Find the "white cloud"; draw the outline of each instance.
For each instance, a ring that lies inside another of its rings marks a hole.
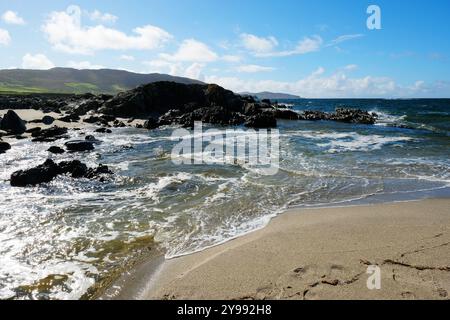
[[[295,55],[300,55],[318,51],[320,50],[323,43],[323,39],[317,35],[315,35],[310,37],[306,37],[299,41],[297,45],[294,49],[290,50],[282,51],[277,51],[257,53],[255,55],[258,57],[283,57]]]
[[[50,69],[55,67],[55,65],[43,54],[37,54],[33,55],[29,53],[27,53],[22,59],[22,68],[25,69],[45,70]]]
[[[91,20],[94,21],[102,23],[115,23],[118,19],[118,17],[112,14],[108,13],[103,13],[98,10],[94,10],[93,12],[87,12],[88,15]]]
[[[8,31],[0,28],[0,45],[9,45],[10,41],[11,43],[11,39],[10,35]]]
[[[82,70],[89,69],[93,70],[98,69],[103,69],[104,67],[104,66],[92,64],[88,61],[83,61],[77,62],[73,61],[69,61],[67,64],[67,67]]]
[[[203,79],[202,73],[204,66],[203,64],[198,63],[194,63],[187,68],[186,69],[183,76],[193,79],[198,79],[199,81],[202,77]]]
[[[316,36],[309,37],[305,37],[302,41],[299,42],[295,50],[296,55],[297,54],[304,54],[317,51],[319,50],[323,42],[322,38],[321,37],[316,35]]]
[[[260,37],[250,34],[245,33],[240,35],[241,40],[244,47],[253,53],[265,53],[273,51],[273,50],[277,45],[278,47],[278,42],[276,38],[271,36],[266,38],[262,37]]]
[[[287,82],[271,80],[244,80],[237,77],[229,77],[211,76],[204,78],[207,83],[216,83],[228,89],[238,92],[247,91],[251,92],[272,91],[291,93],[310,98],[342,98],[346,97],[350,98],[391,97],[412,97],[429,96],[438,90],[444,92],[450,88],[450,84],[446,83],[437,83],[432,86],[426,86],[421,80],[409,86],[402,86],[396,83],[392,78],[367,76],[359,78],[355,78],[349,77],[346,73],[346,67],[342,68],[326,76],[324,68],[320,67],[305,78],[291,82]]]
[[[218,55],[213,51],[205,44],[201,42],[194,39],[188,39],[183,41],[176,53],[172,55],[168,54],[161,54],[160,57],[165,60],[171,61],[188,62],[212,62],[218,60]]]
[[[237,71],[243,73],[250,73],[267,72],[275,70],[275,68],[265,66],[255,65],[241,65],[236,68]]]
[[[43,32],[54,49],[69,53],[87,54],[91,54],[99,50],[125,50],[129,49],[142,50],[148,50],[158,48],[173,37],[164,30],[155,26],[149,25],[133,29],[134,35],[128,35],[118,30],[99,25],[86,27],[81,25],[81,9],[77,6],[70,6],[66,11],[58,12],[52,12],[42,27]]]
[[[165,60],[157,59],[158,60],[144,61],[143,64],[149,67],[149,72],[152,73],[166,73],[172,75],[177,75],[183,72],[183,67],[181,63],[174,62],[170,62]]]
[[[122,55],[118,58],[120,58],[120,60],[129,61],[134,61],[135,59],[135,57],[131,55]]]
[[[235,55],[223,55],[221,59],[227,62],[236,63],[241,61],[242,59],[242,57]]]
[[[333,40],[327,45],[329,46],[333,46],[341,43],[347,41],[363,37],[365,35],[361,34],[347,34],[349,35],[344,35],[340,36]]]
[[[25,23],[24,19],[17,14],[19,13],[9,10],[2,15],[2,19],[5,23],[9,24],[20,25],[24,25]]]
[[[343,69],[349,71],[353,71],[358,69],[358,65],[354,64],[349,64],[351,65],[347,65],[343,67]]]
[[[156,60],[146,61],[142,63],[148,67],[149,67],[148,72],[153,73],[159,73],[168,74],[173,76],[177,76],[186,77],[194,79],[203,80],[204,78],[202,72],[206,64],[195,62],[187,66],[181,62],[172,62],[165,60],[158,59],[160,60]]]

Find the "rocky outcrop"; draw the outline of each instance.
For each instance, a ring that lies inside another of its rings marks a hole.
[[[92,141],[80,140],[73,140],[75,141],[70,141],[65,143],[65,145],[68,151],[75,152],[80,152],[91,151],[95,149],[94,144]]]
[[[246,123],[245,121],[245,126],[249,128],[261,129],[268,128],[276,128],[277,126],[277,121],[274,115],[269,113],[262,113],[251,117],[247,119]]]
[[[45,163],[34,168],[26,170],[22,170],[14,172],[11,176],[10,182],[13,187],[19,187],[32,186],[52,181],[58,174],[58,166],[51,160],[47,160]]]
[[[26,128],[25,121],[20,118],[14,111],[10,110],[5,114],[5,115],[1,121],[0,126],[0,130],[2,130],[6,131],[11,134],[23,134],[26,130]]]
[[[272,128],[278,119],[286,120],[323,121],[333,121],[362,124],[373,124],[378,120],[376,115],[362,110],[346,108],[339,108],[333,113],[310,110],[297,113],[269,100],[256,101],[252,98],[238,95],[217,85],[211,84],[183,84],[171,82],[154,82],[114,96],[86,94],[82,95],[54,96],[27,96],[22,99],[28,102],[30,107],[40,109],[45,112],[65,112],[58,120],[66,122],[78,122],[83,117],[85,123],[95,124],[106,128],[111,127],[121,128],[132,125],[134,119],[142,119],[147,120],[144,125],[138,123],[136,127],[152,130],[165,125],[177,124],[189,128],[193,127],[195,121],[201,121],[215,125],[226,126],[243,125],[258,128]],[[15,105],[19,103],[20,97],[0,97],[0,101],[5,98],[9,105]],[[17,129],[19,123],[16,118],[15,131],[7,130],[9,134],[20,135],[24,127]],[[34,141],[54,141],[54,137],[36,136]],[[46,124],[51,124],[51,117],[46,116],[42,121]],[[4,118],[1,123],[7,123]]]
[[[375,124],[378,118],[378,115],[374,113],[370,113],[359,109],[337,108],[335,113],[330,116],[330,120],[335,121],[348,123],[367,124],[371,124],[369,125]]]
[[[68,129],[55,126],[54,127],[47,129],[41,130],[37,130],[33,132],[32,131],[33,142],[53,142],[60,139],[65,138],[68,131]]]
[[[1,140],[0,141],[0,153],[5,153],[6,151],[11,149],[11,145],[8,143]]]
[[[339,108],[333,113],[328,113],[320,111],[312,111],[308,110],[303,112],[298,115],[299,120],[318,121],[332,121],[348,123],[363,124],[375,124],[378,118],[378,115],[374,113],[370,113],[359,109]]]
[[[50,147],[47,151],[54,154],[61,154],[65,153],[65,150],[61,148],[56,146],[51,146],[53,147]]]
[[[96,168],[89,168],[83,163],[77,160],[60,162],[58,165],[52,160],[48,159],[45,163],[34,168],[14,172],[11,176],[10,182],[13,187],[20,187],[33,186],[50,182],[59,175],[63,175],[65,174],[71,176],[72,178],[103,179],[105,175],[109,175],[113,174],[107,166],[100,165]]]
[[[276,119],[291,120],[299,120],[299,114],[296,112],[291,110],[285,109],[275,109],[273,112],[273,114]]]
[[[95,132],[100,133],[105,133],[109,134],[113,132],[109,129],[105,128],[98,128],[100,129],[96,129]]]
[[[243,100],[232,92],[220,87],[216,85],[205,85],[197,84],[187,85],[171,82],[158,82],[142,86],[130,91],[120,93],[112,99],[106,102],[104,106],[99,110],[101,113],[128,118],[133,117],[153,116],[158,117],[166,113],[172,109],[180,110],[186,113],[199,108],[217,106],[221,106],[231,111],[240,111],[243,106]]]
[[[143,126],[146,129],[151,130],[155,129],[159,127],[159,120],[153,117],[151,117],[147,120],[146,120]]]

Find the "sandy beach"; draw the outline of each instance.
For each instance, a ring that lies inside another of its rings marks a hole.
[[[292,210],[274,219],[266,228],[222,245],[191,255],[165,261],[157,270],[145,291],[141,291],[139,298],[144,299],[448,299],[450,290],[450,199],[438,199],[420,201],[353,207]],[[378,265],[381,270],[381,290],[370,290],[366,287],[369,275],[367,271],[369,265]]]

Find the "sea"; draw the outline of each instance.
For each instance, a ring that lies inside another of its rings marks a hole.
[[[95,299],[120,275],[144,259],[151,259],[151,252],[162,252],[168,259],[197,252],[264,227],[276,216],[293,207],[305,208],[358,205],[450,196],[450,100],[440,99],[419,100],[301,99],[278,101],[286,107],[296,111],[309,110],[333,111],[338,107],[358,108],[377,113],[380,119],[376,125],[362,125],[320,121],[278,121],[280,147],[278,171],[275,175],[264,175],[237,161],[224,164],[179,165],[172,161],[171,153],[177,142],[171,136],[176,127],[164,127],[153,131],[131,128],[115,128],[112,134],[94,133],[95,127],[70,132],[70,139],[82,139],[91,133],[101,142],[92,153],[51,155],[46,150],[53,145],[63,146],[67,139],[52,143],[34,143],[28,140],[13,141],[11,150],[0,156],[0,299]],[[42,163],[49,157],[56,161],[79,159],[93,167],[101,163],[109,166],[115,173],[111,179],[103,182],[61,176],[50,183],[28,188],[12,188],[8,181],[13,171],[30,168]]]

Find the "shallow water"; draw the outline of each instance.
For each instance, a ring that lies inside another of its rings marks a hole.
[[[94,127],[83,130],[85,134],[93,134],[104,143],[97,146],[95,152],[84,154],[49,155],[45,150],[52,145],[63,145],[65,141],[38,144],[23,140],[14,142],[12,150],[0,157],[0,299],[75,299],[92,297],[122,270],[126,269],[142,254],[157,243],[172,257],[200,250],[264,226],[274,216],[290,206],[311,206],[398,200],[447,195],[450,184],[450,100],[296,100],[284,102],[294,105],[295,110],[311,109],[329,111],[340,105],[362,108],[380,113],[380,123],[374,126],[356,125],[328,122],[280,121],[280,171],[274,176],[260,175],[237,162],[226,165],[175,165],[169,156],[176,142],[171,137],[174,127],[149,132],[130,128],[114,129],[112,135],[94,133]],[[112,180],[104,183],[60,177],[48,184],[33,188],[10,188],[8,180],[12,172],[42,163],[49,157],[57,161],[79,159],[91,166],[101,163],[110,166],[116,174]],[[84,137],[80,132],[72,131],[71,139]],[[412,129],[400,129],[393,125],[405,125]]]

